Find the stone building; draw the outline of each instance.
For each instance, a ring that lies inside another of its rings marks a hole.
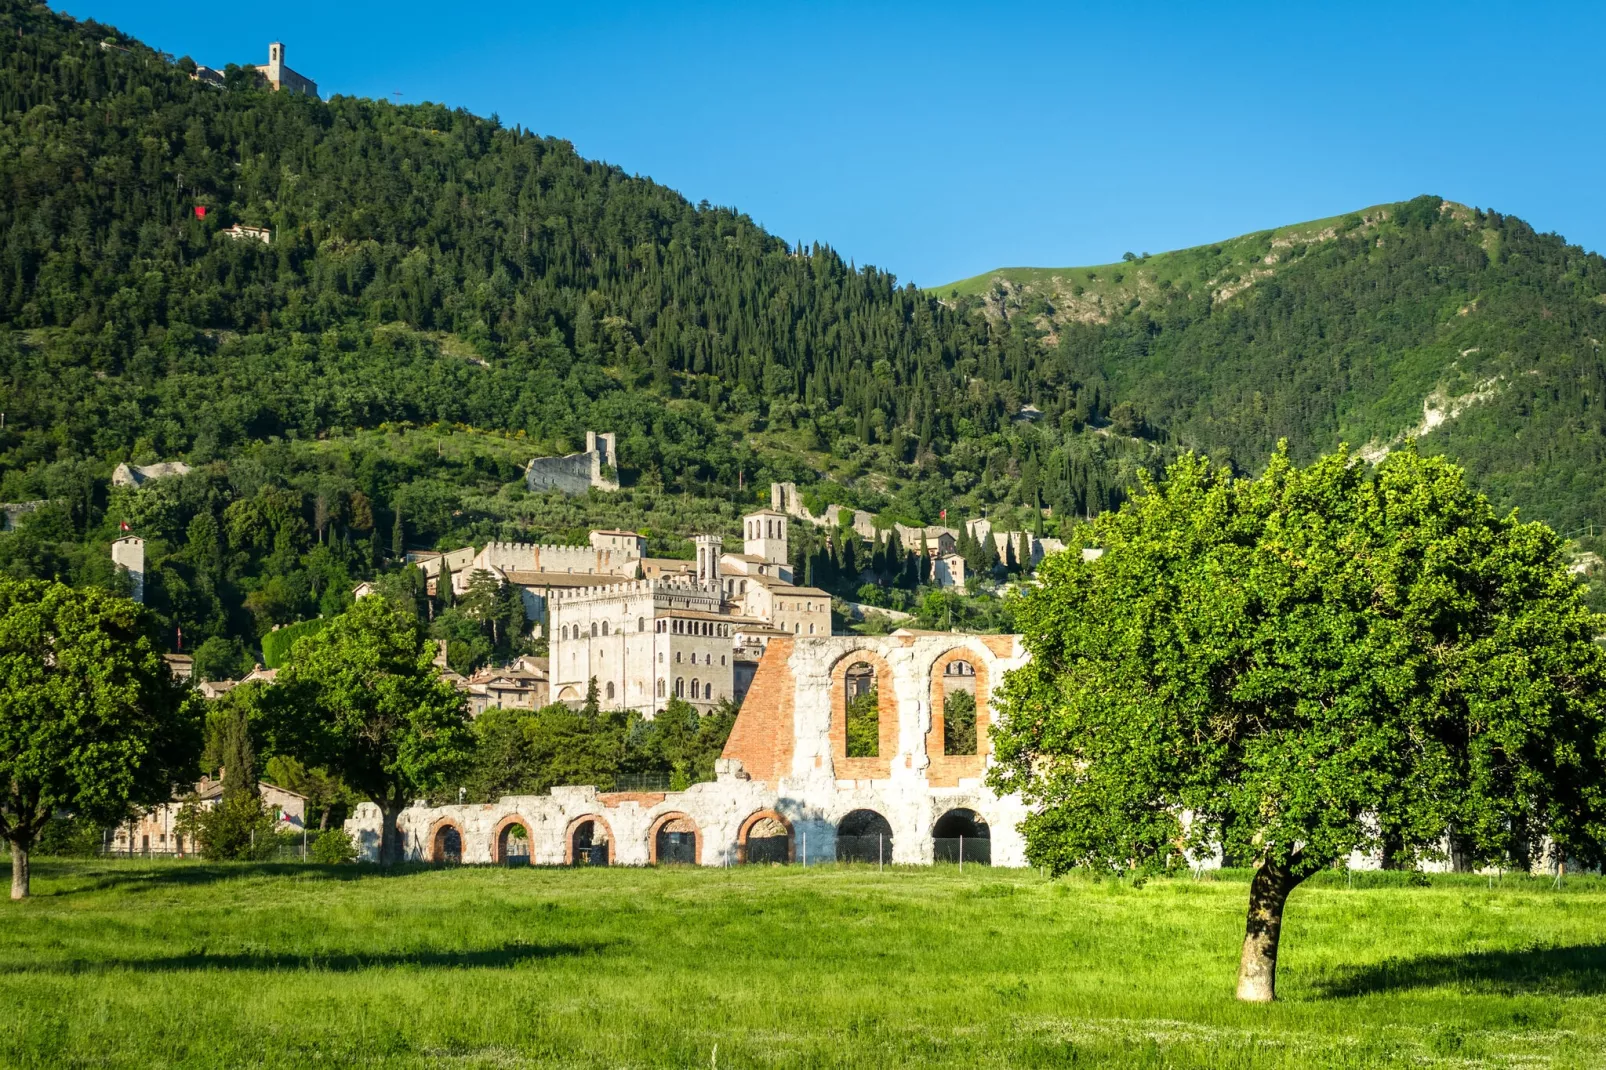
[[[704,712],[726,699],[738,700],[744,689],[737,654],[747,639],[770,633],[823,636],[831,634],[831,599],[827,591],[792,584],[786,515],[766,509],[743,517],[744,553],[725,553],[718,535],[697,535],[695,561],[669,564],[632,556],[621,559],[651,574],[629,582],[555,586],[546,590],[553,700],[577,704],[584,701],[591,678],[597,679],[600,702],[611,708],[628,708],[651,718],[673,698],[683,698]],[[596,554],[644,552],[645,542],[634,532],[597,531],[590,536]]]
[[[181,829],[180,815],[188,799],[179,798],[158,806],[111,830],[106,846],[114,853],[149,855],[182,855],[195,853],[199,848],[193,837],[184,835]],[[305,827],[306,797],[262,780],[258,788],[264,810],[271,813],[280,827],[300,831]],[[213,809],[222,797],[223,785],[220,772],[219,780],[204,776],[194,787],[194,800],[201,809]]]
[[[611,491],[619,489],[616,474],[618,467],[615,433],[587,431],[585,450],[561,457],[532,459],[526,469],[526,487],[532,491],[555,489],[567,494],[584,494],[592,488]]]
[[[110,481],[112,486],[138,487],[151,480],[186,475],[191,471],[190,466],[182,462],[162,462],[149,465],[134,465],[127,463],[121,463],[114,469]]]
[[[680,792],[607,792],[592,786],[559,787],[542,796],[509,796],[487,804],[408,808],[397,821],[409,860],[505,864],[512,856],[536,864],[649,864],[677,861],[710,866],[762,861],[815,863],[840,859],[918,864],[951,859],[1019,867],[1026,861],[1018,826],[1027,813],[1018,797],[996,795],[984,782],[990,759],[991,698],[1003,675],[1027,658],[1018,636],[980,636],[902,631],[883,637],[772,637],[717,768],[718,779]],[[377,855],[380,816],[376,807],[363,803],[346,824],[366,859]],[[874,709],[874,746],[866,753],[848,753],[849,706],[858,717]],[[956,733],[947,722],[952,711],[963,711],[965,731]]]
[[[303,94],[314,97],[318,96],[316,82],[290,69],[285,63],[285,45],[281,42],[272,42],[269,46],[269,60],[267,64],[252,67],[265,79],[271,90]]]
[[[139,536],[127,535],[111,543],[111,554],[114,565],[128,576],[130,584],[130,596],[134,601],[143,603],[145,579],[145,540]]]

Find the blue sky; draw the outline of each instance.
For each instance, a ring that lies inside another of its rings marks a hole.
[[[52,0],[57,10],[114,24],[156,47],[209,64],[264,62],[269,39],[285,40],[289,65],[319,82],[321,92],[444,102],[572,141],[580,152],[673,186],[691,199],[736,206],[786,239],[830,242],[847,256],[929,286],[1008,265],[1064,266],[1113,261],[1125,250],[1159,252],[1428,192],[1517,215],[1595,250],[1606,249],[1606,113],[1606,4],[1234,4],[928,4],[711,5],[295,0],[250,5],[147,0]]]

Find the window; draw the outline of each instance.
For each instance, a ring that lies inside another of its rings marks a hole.
[[[684,698],[684,678],[677,677],[675,681],[674,688],[675,697],[680,698]]]
[[[868,663],[858,662],[849,667],[844,677],[844,702],[846,747],[846,758],[877,757],[879,753],[879,697],[875,671]]]
[[[677,650],[676,653],[676,663],[681,663],[682,659],[682,652]]]
[[[611,701],[615,698],[615,684],[611,681],[606,684],[605,691],[605,698]]]
[[[808,631],[810,635],[815,634],[816,627],[814,623],[810,623],[808,627]]]
[[[598,622],[592,621],[590,628],[590,633],[592,637],[598,637]]]
[[[566,641],[569,639],[569,630],[568,626],[563,626],[561,630],[561,638]]]
[[[657,655],[657,661],[659,664],[663,664],[665,659],[664,656],[664,652],[659,651]]]
[[[720,664],[722,667],[727,664],[726,655],[722,654],[720,658]]]
[[[714,689],[712,681],[705,686],[705,699],[712,700]]]
[[[694,700],[700,698],[700,683],[697,678],[693,678],[691,682],[691,698]]]
[[[645,621],[644,617],[638,617],[638,632],[645,632]]]
[[[661,698],[665,697],[665,681],[662,679],[658,679],[656,683],[656,697]]]

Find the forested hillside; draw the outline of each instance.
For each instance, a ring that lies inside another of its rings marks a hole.
[[[149,604],[189,637],[243,639],[338,606],[354,580],[390,569],[401,549],[500,538],[570,539],[599,521],[648,528],[655,552],[675,552],[693,527],[728,531],[776,478],[797,481],[815,505],[834,499],[908,522],[990,513],[1057,527],[1118,503],[1140,468],[1156,469],[1185,446],[1225,454],[1252,470],[1282,434],[1302,457],[1345,438],[1384,444],[1419,418],[1428,393],[1477,396],[1426,441],[1461,456],[1498,500],[1572,528],[1603,517],[1600,412],[1603,262],[1506,216],[1440,210],[1437,197],[1385,208],[1274,253],[1271,237],[1253,268],[1242,248],[1177,254],[1172,274],[1136,284],[1162,257],[1126,266],[1133,278],[1085,280],[1104,304],[1074,317],[1028,289],[939,297],[819,246],[791,247],[734,210],[710,206],[576,154],[568,143],[443,107],[267,93],[235,70],[222,90],[188,78],[191,68],[107,27],[0,0],[0,502],[44,502],[0,539],[0,570],[86,582],[114,582],[106,550],[124,522],[150,539]],[[527,457],[577,449],[587,428],[618,432],[625,491],[584,502],[524,493],[518,471]],[[116,463],[186,460],[196,473],[129,491],[107,485]],[[269,228],[271,243],[227,236],[234,223]]]
[[[1606,371],[1600,346],[1606,332],[1606,261],[1511,217],[1423,197],[1342,217],[1254,234],[1215,245],[1089,268],[1004,270],[945,288],[951,305],[1045,335],[1064,376],[1103,383],[1166,440],[1227,456],[1252,470],[1282,437],[1305,459],[1347,441],[1371,457],[1415,434],[1425,449],[1455,456],[1494,499],[1569,530],[1601,525],[1606,515]]]

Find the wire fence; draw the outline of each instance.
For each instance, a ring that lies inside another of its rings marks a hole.
[[[953,838],[933,837],[933,862],[938,863],[946,863],[991,865],[990,839],[979,837],[966,837],[962,836]]]

